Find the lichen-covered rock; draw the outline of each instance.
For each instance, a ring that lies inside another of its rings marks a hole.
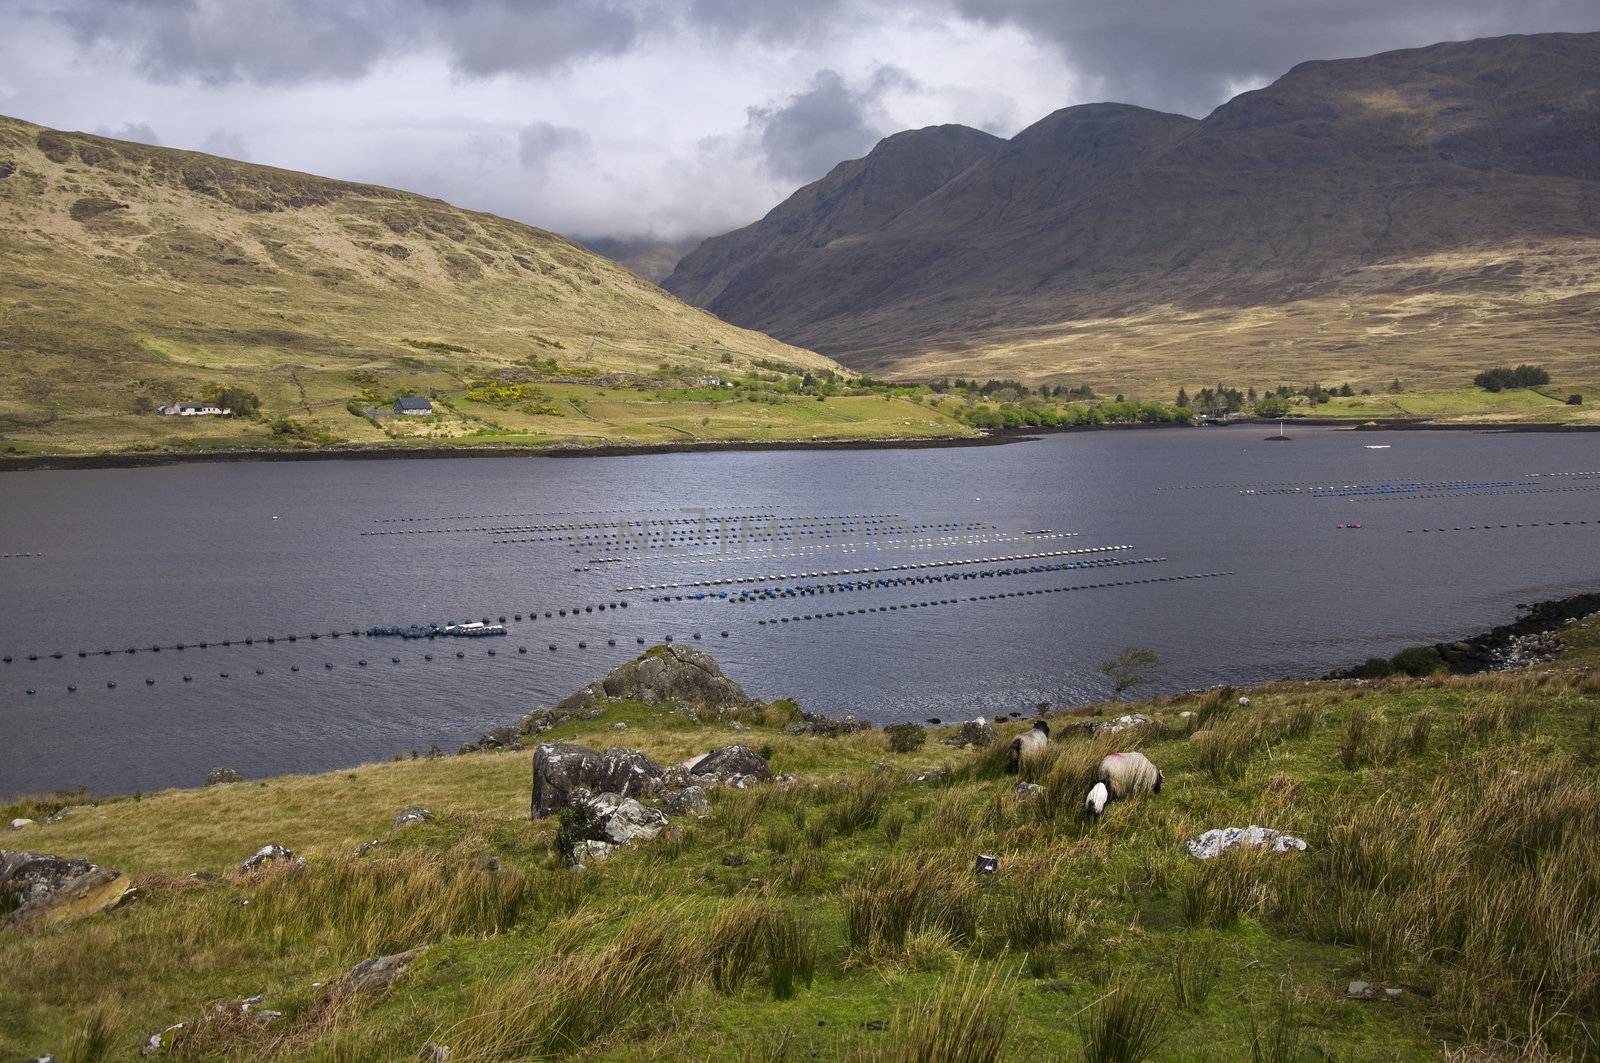
[[[432,820],[433,816],[430,810],[422,806],[414,805],[402,809],[393,820],[393,827],[399,828],[427,822]]]
[[[616,794],[620,796],[647,796],[658,792],[662,787],[663,769],[638,749],[612,748],[602,752],[569,743],[548,743],[537,746],[533,759],[533,783],[531,809],[533,818],[546,816],[571,804],[574,790]]]
[[[982,748],[993,744],[999,739],[992,724],[981,717],[974,720],[963,723],[954,734],[945,740],[946,744],[958,747],[972,746]]]
[[[798,719],[784,726],[784,733],[817,737],[837,737],[869,729],[873,726],[870,722],[853,716],[831,717],[825,715],[801,711]]]
[[[635,799],[605,792],[590,799],[589,805],[598,815],[600,839],[619,846],[638,840],[653,838],[667,823],[667,817],[661,810],[644,805]]]
[[[707,814],[710,810],[709,800],[704,789],[697,785],[689,785],[680,789],[667,791],[662,798],[660,804],[663,811],[672,816],[693,815],[698,816]]]
[[[1107,734],[1116,733],[1132,727],[1152,723],[1152,718],[1142,713],[1131,713],[1113,719],[1100,722],[1096,725],[1096,734]]]
[[[741,779],[770,780],[771,772],[767,761],[747,745],[735,744],[713,750],[688,762],[684,766],[690,776],[698,778],[709,778],[726,783]]]
[[[1304,851],[1308,844],[1301,838],[1281,833],[1276,830],[1251,824],[1247,829],[1234,827],[1211,829],[1185,843],[1189,854],[1200,860],[1211,859],[1223,852],[1236,847],[1251,849],[1269,849],[1275,852]]]
[[[9,823],[9,829],[13,831],[19,831],[36,824],[32,818],[14,818]]]
[[[258,850],[241,864],[241,871],[249,872],[276,862],[285,861],[294,861],[295,855],[293,851],[283,846],[275,844],[268,844]]]
[[[127,901],[135,892],[133,881],[125,874],[81,860],[27,852],[0,850],[0,896],[16,906],[5,924],[10,929],[40,929],[106,911]]]
[[[404,952],[365,960],[358,964],[334,985],[342,991],[357,993],[370,993],[388,988],[425,950],[425,945]]]
[[[756,704],[739,686],[726,676],[711,656],[681,645],[669,644],[655,647],[639,657],[618,667],[601,680],[576,692],[558,704],[557,709],[567,711],[585,708],[607,698],[636,700],[652,704],[671,702],[712,710],[750,706]]]
[[[206,776],[205,785],[209,786],[243,782],[241,773],[231,768],[220,767],[211,769]]]
[[[1042,785],[1026,782],[1018,782],[1013,790],[1013,796],[1020,801],[1033,801],[1044,795],[1045,789]]]

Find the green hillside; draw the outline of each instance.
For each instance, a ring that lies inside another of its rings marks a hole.
[[[827,738],[785,732],[794,708],[784,703],[716,716],[614,701],[596,719],[567,721],[538,739],[637,746],[665,765],[734,741],[759,749],[788,780],[712,792],[708,817],[677,816],[661,834],[576,873],[556,859],[557,821],[529,821],[529,751],[465,754],[87,804],[74,797],[13,805],[5,816],[67,815],[16,832],[9,845],[89,858],[134,874],[141,893],[132,904],[57,929],[0,932],[0,1054],[57,1053],[60,1060],[133,1059],[144,1037],[185,1021],[169,1051],[175,1058],[406,1059],[430,1042],[451,1048],[450,1058],[991,1060],[1514,1060],[1593,1058],[1600,1035],[1600,786],[1595,773],[1600,696],[1593,620],[1563,630],[1567,655],[1533,672],[1356,683],[1289,683],[1053,714],[1057,739],[1022,775],[1042,790],[1019,796],[1002,745],[1025,721],[1001,726],[1001,745],[955,748],[947,725],[910,752],[894,752],[880,730]],[[1142,748],[1165,773],[1160,794],[1113,803],[1097,824],[1079,814],[1087,782],[1102,753]],[[1305,838],[1306,852],[1236,851],[1204,863],[1185,853],[1184,841],[1211,827],[1266,825]],[[360,960],[427,946],[389,989],[356,992],[338,978]],[[238,862],[269,841],[293,848],[308,860],[242,875]],[[1089,725],[1137,710],[1150,724],[1088,736]],[[397,810],[418,803],[433,810],[431,823],[390,828]],[[1116,1036],[1149,1037],[1149,1055],[1107,1048]],[[272,1020],[239,1014],[238,1001],[259,995]],[[979,853],[999,857],[994,876],[973,874]]]

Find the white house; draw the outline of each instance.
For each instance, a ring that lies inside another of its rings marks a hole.
[[[431,403],[427,398],[419,396],[402,396],[394,403],[394,413],[402,415],[427,416],[434,412]]]
[[[230,415],[232,410],[210,402],[187,402],[181,401],[172,404],[158,407],[158,413],[165,415],[190,416]]]

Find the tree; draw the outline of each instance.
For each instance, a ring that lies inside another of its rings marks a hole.
[[[1100,669],[1113,684],[1113,700],[1120,700],[1125,692],[1136,687],[1146,685],[1154,679],[1153,674],[1163,663],[1155,651],[1146,648],[1129,646],[1125,648],[1115,656],[1101,663]]]
[[[1182,408],[1186,408],[1190,406],[1190,398],[1185,388],[1180,387],[1176,399],[1175,406]]]
[[[1401,382],[1398,378],[1395,378],[1389,386],[1389,392],[1396,394],[1401,393],[1403,389]]]

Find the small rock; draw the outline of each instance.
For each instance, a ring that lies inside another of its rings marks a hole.
[[[1132,727],[1152,723],[1151,717],[1142,713],[1131,713],[1111,720],[1103,721],[1097,724],[1095,729],[1097,734],[1113,734]]]
[[[570,743],[548,743],[537,746],[533,759],[532,815],[536,818],[546,816],[573,803],[573,792],[581,788],[592,792],[647,796],[659,792],[663,784],[663,769],[655,762],[637,749],[613,748],[602,752]]]
[[[764,781],[770,779],[771,771],[767,761],[747,745],[735,744],[719,748],[686,762],[684,767],[692,777],[708,777],[727,784],[739,786],[741,778],[751,780]]]
[[[1034,801],[1044,794],[1045,788],[1039,784],[1024,782],[1018,782],[1014,788],[1013,792],[1016,799],[1020,801]]]
[[[260,1025],[267,1025],[283,1017],[283,1012],[272,1010],[261,1010],[253,1012],[252,1018]]]
[[[1374,988],[1367,982],[1358,980],[1349,983],[1346,993],[1347,997],[1365,999],[1371,997]]]
[[[708,798],[704,789],[697,785],[690,785],[679,790],[667,792],[661,799],[661,808],[669,815],[693,815],[700,816],[709,813],[710,809]]]
[[[209,786],[243,782],[240,772],[230,768],[217,767],[210,770],[205,778],[205,785]]]
[[[13,831],[19,831],[35,824],[35,820],[28,818],[15,818],[10,821],[9,828]]]
[[[186,1028],[187,1023],[179,1022],[149,1036],[141,1046],[141,1055],[147,1055],[158,1054],[171,1048],[179,1034]]]
[[[610,728],[615,731],[621,731],[626,730],[628,726],[626,722],[619,721],[615,723]]]
[[[590,800],[590,805],[602,819],[602,832],[606,841],[620,846],[635,840],[653,838],[667,823],[667,817],[658,809],[649,807],[630,797],[620,797],[615,794],[599,794]]]
[[[583,870],[588,864],[602,862],[621,846],[600,840],[589,839],[576,843],[568,866],[573,870]]]
[[[423,1063],[449,1063],[451,1056],[451,1051],[448,1047],[431,1042],[424,1043],[419,1054]]]
[[[339,987],[350,992],[363,993],[387,989],[410,964],[414,962],[426,949],[422,946],[400,953],[368,959],[358,964],[339,981]]]
[[[998,869],[998,856],[983,854],[976,856],[974,870],[976,874],[985,876],[995,874]]]
[[[736,867],[743,866],[749,861],[745,853],[737,851],[725,853],[721,859],[722,865],[728,867]]]
[[[433,815],[430,810],[422,806],[414,805],[403,808],[396,816],[391,825],[396,828],[400,828],[427,822],[433,820]]]
[[[1387,997],[1392,1000],[1396,1000],[1400,998],[1402,994],[1402,989],[1390,987],[1384,989],[1384,992]]]
[[[479,870],[490,873],[494,873],[501,870],[501,862],[496,856],[490,855],[484,855],[476,858],[473,865]]]
[[[202,870],[191,873],[187,876],[189,880],[200,882],[212,882],[217,880],[219,876],[216,873]]]
[[[945,744],[961,747],[972,746],[981,748],[991,745],[998,740],[997,733],[992,725],[983,716],[963,724],[951,736],[943,740]]]
[[[291,850],[278,844],[269,844],[264,846],[242,863],[241,870],[248,872],[279,861],[290,861],[295,859],[295,853]]]
[[[881,1031],[887,1029],[887,1021],[882,1019],[874,1019],[863,1022],[862,1027],[864,1030],[875,1031]]]
[[[363,857],[381,845],[379,840],[374,839],[360,844],[351,852],[351,859],[358,859]]]
[[[1226,850],[1238,847],[1253,849],[1264,848],[1277,852],[1304,851],[1308,845],[1303,839],[1268,828],[1251,825],[1246,828],[1229,827],[1209,830],[1185,843],[1188,853],[1198,859],[1205,860],[1213,858]]]

